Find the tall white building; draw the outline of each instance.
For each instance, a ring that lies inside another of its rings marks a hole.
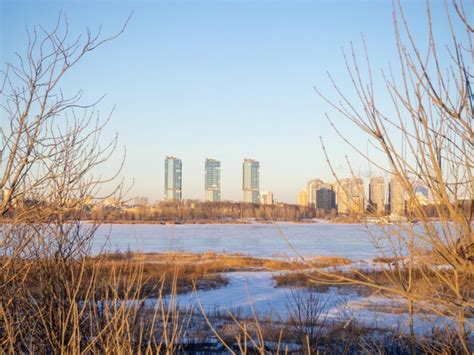
[[[384,177],[380,176],[375,177],[371,177],[369,187],[369,206],[372,212],[379,214],[383,214],[385,210],[385,184]]]
[[[360,215],[364,213],[365,205],[365,201],[363,180],[359,178],[350,178],[346,179],[342,179],[337,183],[334,186],[336,197],[337,212],[343,214],[354,213]]]
[[[243,163],[243,194],[244,202],[258,204],[260,201],[260,195],[259,172],[259,162],[252,159],[245,159]]]
[[[389,188],[389,194],[390,210],[391,214],[402,216],[406,215],[405,214],[405,192],[403,186],[401,182],[398,177],[392,177]]]

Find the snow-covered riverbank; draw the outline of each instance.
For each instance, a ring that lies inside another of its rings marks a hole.
[[[176,301],[180,308],[192,308],[197,311],[203,310],[210,314],[217,312],[224,314],[231,312],[241,317],[251,317],[255,314],[261,317],[270,316],[274,319],[285,320],[294,311],[297,302],[309,302],[317,302],[320,308],[318,312],[320,319],[328,321],[357,322],[364,326],[376,329],[397,329],[408,333],[408,317],[406,304],[403,299],[382,297],[376,294],[368,296],[358,294],[354,289],[341,287],[329,287],[327,291],[310,291],[302,289],[277,288],[272,277],[279,272],[255,271],[253,272],[233,272],[223,274],[229,279],[229,284],[223,288],[208,290],[199,290],[193,293],[178,295]],[[414,320],[415,326],[415,331],[419,334],[429,333],[434,327],[442,328],[452,323],[451,320],[431,314],[417,313]],[[153,305],[155,300],[150,298],[147,305]]]

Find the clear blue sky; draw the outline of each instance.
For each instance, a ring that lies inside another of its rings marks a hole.
[[[363,176],[368,170],[367,164],[358,159],[334,133],[323,115],[328,111],[357,145],[366,147],[366,139],[332,111],[312,90],[315,85],[335,98],[326,73],[330,72],[342,86],[351,86],[345,71],[341,48],[347,48],[351,41],[361,48],[360,33],[365,35],[374,68],[387,67],[388,61],[396,61],[391,1],[376,0],[316,1],[246,1],[242,0],[190,1],[14,1],[0,0],[1,43],[0,52],[1,62],[14,60],[13,53],[24,49],[26,42],[25,26],[42,25],[51,28],[61,10],[67,14],[72,32],[77,34],[89,27],[93,30],[102,25],[105,35],[117,31],[130,13],[134,14],[124,35],[94,52],[65,79],[64,89],[70,93],[79,88],[86,90],[85,100],[91,100],[107,93],[99,108],[104,113],[117,105],[105,138],[118,131],[121,145],[127,148],[127,160],[122,174],[128,182],[136,180],[131,195],[145,195],[153,201],[163,197],[164,156],[173,154],[183,160],[183,198],[204,198],[204,160],[208,156],[222,161],[222,195],[224,199],[241,200],[241,161],[246,157],[260,160],[261,189],[273,191],[276,199],[295,203],[297,193],[311,177],[333,181],[322,152],[318,136],[324,137],[339,174],[347,174],[343,156],[348,155],[354,166]],[[413,0],[404,4],[417,40],[425,39],[424,2]],[[432,1],[434,22],[445,23],[443,1]],[[447,34],[441,33],[441,40],[447,40]],[[381,97],[382,106],[387,98]]]

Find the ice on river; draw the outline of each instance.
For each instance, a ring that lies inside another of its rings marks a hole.
[[[104,225],[99,228],[94,240],[93,253],[97,253],[101,250],[116,251],[124,251],[128,250],[146,252],[156,252],[179,251],[199,253],[208,251],[246,254],[257,257],[286,257],[294,258],[300,256],[340,256],[355,259],[370,259],[377,255],[378,251],[374,246],[372,237],[367,233],[366,226],[355,224],[322,224],[318,223],[304,224],[285,224],[241,224],[237,225],[225,224],[179,225]]]

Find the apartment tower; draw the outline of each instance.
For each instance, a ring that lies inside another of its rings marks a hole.
[[[221,174],[220,176],[221,165],[220,161],[213,159],[206,158],[205,163],[205,200],[212,202],[217,202],[221,201]]]
[[[245,159],[243,163],[243,186],[244,202],[258,204],[260,201],[260,196],[259,173],[259,162],[252,159]]]
[[[337,209],[338,213],[348,214],[352,213],[360,215],[364,213],[364,191],[363,180],[359,178],[350,178],[348,179],[343,179],[339,180],[339,182],[335,184],[335,189]]]
[[[379,215],[383,214],[385,211],[385,186],[384,177],[380,176],[376,177],[371,177],[369,185],[369,205],[370,211]]]
[[[324,184],[323,180],[317,179],[311,179],[307,184],[308,201],[309,205],[310,205],[315,208],[316,207],[317,197],[317,190],[319,190]]]
[[[390,213],[394,215],[405,216],[405,194],[403,186],[399,178],[393,177],[391,180],[389,188],[389,195]]]
[[[179,159],[171,156],[167,156],[165,160],[165,180],[164,189],[165,197],[164,195],[166,201],[173,201],[182,199],[182,161]]]

